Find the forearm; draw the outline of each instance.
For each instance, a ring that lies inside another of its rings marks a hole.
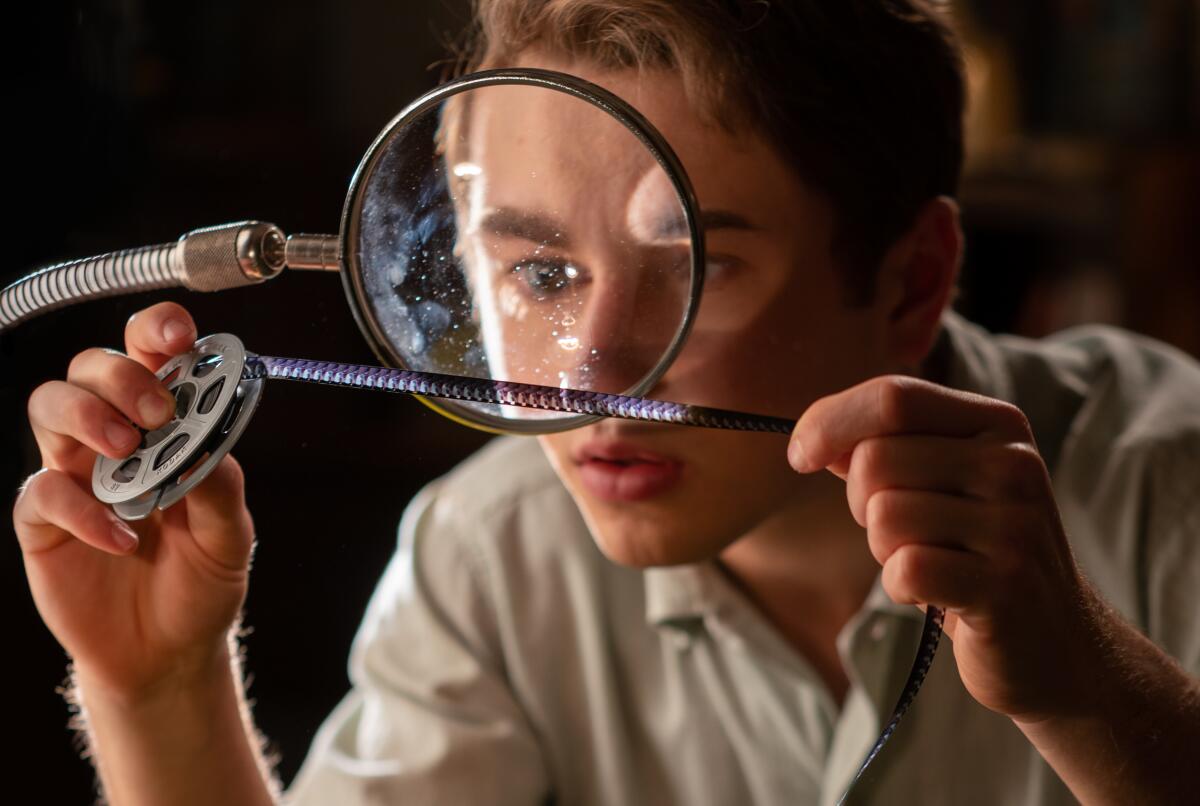
[[[1033,722],[1015,722],[1084,806],[1137,803],[1189,803],[1200,786],[1200,682],[1103,604],[1096,605],[1104,647],[1084,704],[1070,713]]]
[[[116,694],[89,680],[86,669],[75,670],[76,692],[95,765],[107,801],[114,806],[148,806],[152,804],[240,804],[268,806],[276,801],[274,787],[246,706],[239,667],[226,653],[214,659],[209,669],[186,682],[137,698]]]

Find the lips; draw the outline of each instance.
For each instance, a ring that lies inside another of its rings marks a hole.
[[[573,458],[580,472],[580,479],[585,488],[596,497],[609,502],[629,502],[645,500],[664,493],[677,484],[682,474],[683,464],[670,457],[640,448],[632,444],[613,441],[591,441],[575,451]]]

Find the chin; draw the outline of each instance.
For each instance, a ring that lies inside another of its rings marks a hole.
[[[549,460],[580,511],[597,546],[608,559],[621,565],[640,568],[688,564],[714,559],[732,543],[750,531],[780,503],[781,497],[797,479],[785,462],[770,462],[785,452],[780,445],[725,432],[681,435],[671,427],[635,428],[620,424],[604,423],[576,431],[539,438]]]
[[[734,525],[714,521],[710,513],[699,512],[682,501],[628,504],[613,504],[590,499],[587,495],[570,490],[599,549],[610,560],[621,565],[638,568],[678,565],[707,561],[715,557],[745,531]]]

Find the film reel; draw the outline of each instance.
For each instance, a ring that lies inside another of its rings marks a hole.
[[[128,521],[145,518],[156,508],[165,509],[186,495],[228,452],[240,436],[258,404],[265,378],[247,376],[247,358],[251,356],[236,336],[221,333],[199,339],[191,351],[171,358],[156,373],[176,398],[176,412],[171,421],[159,428],[145,433],[137,449],[129,456],[118,460],[99,455],[93,469],[92,490],[99,500],[113,505],[114,512]]]

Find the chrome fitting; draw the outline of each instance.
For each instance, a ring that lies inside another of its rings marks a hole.
[[[276,276],[284,267],[283,256],[285,241],[282,231],[273,224],[255,221],[242,221],[191,231],[180,239],[182,263],[182,284],[190,289],[200,291],[215,291],[257,283]]]
[[[285,257],[286,240],[282,231],[276,225],[260,222],[247,222],[247,225],[238,231],[235,246],[238,262],[247,278],[256,281],[270,279],[279,273],[285,266]]]
[[[310,234],[293,234],[286,238],[285,261],[288,268],[293,269],[339,271],[341,267],[338,236]]]

